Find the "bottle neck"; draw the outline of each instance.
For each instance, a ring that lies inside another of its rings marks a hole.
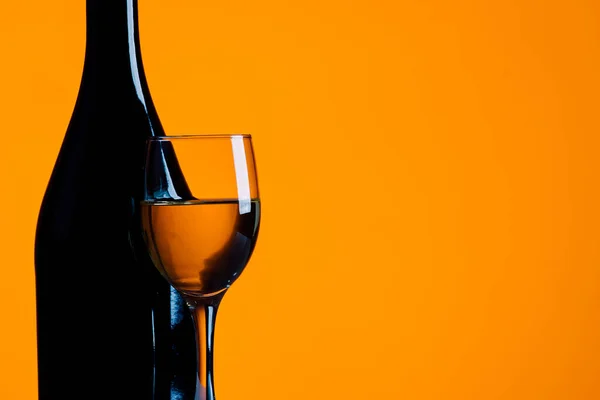
[[[151,98],[144,71],[139,43],[138,14],[138,0],[86,0],[86,49],[82,80],[78,98],[78,105],[91,102],[92,108],[105,107],[112,107],[112,112],[125,112],[132,118],[132,106],[145,115],[150,127],[149,135],[162,135],[164,132]]]
[[[96,80],[100,80],[102,84],[111,84],[104,81],[113,81],[117,84],[122,85],[127,81],[133,84],[139,96],[143,97],[145,90],[145,81],[139,43],[137,0],[86,0],[86,51],[84,67],[84,78],[88,75],[93,75]]]

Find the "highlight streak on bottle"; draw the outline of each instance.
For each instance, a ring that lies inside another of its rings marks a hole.
[[[237,187],[239,206],[239,212],[241,216],[251,211],[251,203],[249,177],[246,159],[245,149],[243,136],[239,135],[240,136],[232,136],[231,138]]]
[[[137,51],[135,41],[135,24],[134,17],[133,0],[127,0],[127,23],[129,51],[131,70],[135,89],[137,96],[147,112],[147,107],[143,93],[139,73],[139,69],[137,59]]]

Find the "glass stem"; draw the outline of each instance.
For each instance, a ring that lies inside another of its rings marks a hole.
[[[223,295],[219,295],[214,297],[205,299],[199,299],[188,303],[190,308],[194,323],[196,332],[198,375],[195,400],[215,400],[213,373],[214,332],[217,310]]]

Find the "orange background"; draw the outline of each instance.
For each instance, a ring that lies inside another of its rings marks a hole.
[[[150,87],[167,132],[251,132],[254,136],[265,216],[254,260],[224,300],[217,328],[216,382],[219,400],[432,399],[600,399],[600,210],[599,173],[600,7],[598,1],[364,0],[242,1],[140,0],[141,41]],[[36,388],[33,240],[38,208],[75,101],[83,65],[84,39],[84,0],[31,1],[1,3],[0,12],[1,215],[0,344],[0,399],[34,400]]]

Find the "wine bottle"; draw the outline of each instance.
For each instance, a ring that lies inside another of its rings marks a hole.
[[[39,400],[48,400],[93,398],[114,399],[187,399],[194,395],[196,380],[196,356],[193,324],[185,303],[157,272],[142,244],[140,214],[143,179],[142,171],[146,138],[164,133],[150,95],[141,60],[137,19],[137,0],[86,0],[86,50],[81,84],[74,110],[41,206],[36,233],[35,256],[37,311]],[[162,151],[170,166],[164,172],[169,198],[184,199],[190,195],[172,148],[166,144]]]

